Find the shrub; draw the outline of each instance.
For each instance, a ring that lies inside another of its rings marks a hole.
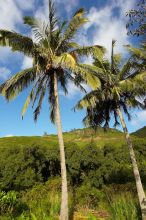
[[[56,178],[56,179],[49,180],[49,181],[43,184],[38,184],[33,187],[33,188],[23,192],[22,195],[22,201],[28,205],[30,212],[37,216],[38,219],[42,219],[45,220],[49,217],[52,218],[59,215],[60,207],[60,195],[61,183],[60,178]]]
[[[24,147],[18,146],[19,147],[14,147],[11,149],[7,148],[3,151],[1,153],[0,158],[1,156],[0,171],[0,186],[1,190],[17,190],[17,191],[25,189],[32,187],[35,183],[40,182],[45,182],[50,177],[59,174],[59,168],[58,170],[59,162],[59,160],[57,165],[57,148],[56,150],[54,146],[54,149],[50,148],[48,152],[45,148],[37,146]],[[54,154],[55,151],[55,156]]]
[[[6,193],[7,192],[1,191],[0,194],[0,215],[4,216],[5,215],[10,216],[14,216],[12,217],[20,215],[21,212],[26,210],[27,208],[26,204],[22,202],[19,198],[19,197],[18,193],[14,191],[10,191]]]
[[[100,190],[96,189],[98,188],[93,187],[89,184],[85,185],[83,185],[77,188],[75,196],[76,198],[76,204],[78,204],[78,206],[89,206],[87,207],[93,209],[98,207],[100,201],[101,202],[105,197],[104,193]]]

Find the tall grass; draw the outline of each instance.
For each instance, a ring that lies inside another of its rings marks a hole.
[[[110,206],[110,210],[111,216],[110,220],[141,220],[141,217],[138,204],[130,194],[125,194],[127,195],[121,195],[117,197],[116,196],[113,200],[109,202]]]

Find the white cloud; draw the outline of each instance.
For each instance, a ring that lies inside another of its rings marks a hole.
[[[48,17],[48,0],[44,0],[43,2],[44,3],[40,5],[43,5],[37,9],[35,13],[35,17],[42,20],[42,21],[46,21],[47,23]]]
[[[79,3],[79,0],[69,0],[71,1],[65,0],[56,0],[55,2],[55,6],[57,10],[58,8],[57,12],[60,16],[62,12],[66,11],[68,17],[70,17],[72,15],[72,11],[74,11],[73,8],[76,8]],[[46,20],[47,22],[48,14],[48,0],[43,0],[42,6],[37,9],[35,13],[35,15],[37,18],[41,18],[42,20]]]
[[[32,58],[26,57],[24,57],[22,64],[21,70],[22,69],[24,69],[32,67],[32,62],[33,64]]]
[[[3,137],[13,137],[15,135],[9,134],[5,136]]]
[[[23,12],[24,10],[28,10],[33,9],[34,5],[34,0],[1,0],[0,5],[0,26],[1,30],[3,27],[4,29],[17,30],[18,28],[18,24],[22,23],[23,17]]]
[[[35,4],[35,0],[24,0],[26,1],[22,0],[14,0],[15,3],[16,1],[16,3],[21,10],[29,10],[34,9]]]
[[[89,34],[88,32],[90,28],[92,28],[92,32],[90,33],[90,37],[88,40],[89,44],[95,44],[102,45],[107,48],[108,52],[112,51],[111,50],[111,45],[112,39],[118,40],[117,41],[116,48],[116,52],[125,52],[123,48],[123,45],[128,44],[129,40],[127,34],[126,25],[126,21],[125,12],[132,8],[135,2],[135,0],[128,1],[120,0],[113,0],[109,5],[99,9],[94,7],[91,8],[87,16],[88,16],[89,21],[84,27],[85,32],[85,36]],[[82,37],[82,42],[86,44],[88,38],[84,38],[84,42]],[[117,15],[115,13],[116,11]]]
[[[120,8],[122,16],[126,14],[126,12],[134,8],[137,2],[136,0],[129,0],[131,1],[127,0],[113,0],[113,3],[115,6]]]
[[[0,28],[8,29],[13,30],[11,29],[16,30],[17,28],[17,24],[22,22],[22,14],[18,7],[14,1],[15,0],[3,0],[2,2],[1,0],[0,7]]]
[[[69,17],[70,17],[70,13],[72,13],[72,9],[76,7],[79,3],[79,0],[69,0],[71,1],[66,0],[62,1],[63,0],[56,0],[56,4],[60,5],[60,7],[64,8],[66,11]],[[59,6],[58,7],[59,9]]]
[[[133,117],[131,121],[131,125],[136,126],[138,126],[143,127],[141,126],[146,124],[146,110],[142,110],[144,111],[140,111],[136,113],[135,112],[135,117]]]
[[[4,67],[0,67],[0,79],[5,81],[6,80],[11,76],[11,72],[8,68]]]
[[[23,11],[33,9],[34,1],[35,0],[1,0],[0,3],[0,29],[6,29],[16,31],[20,32],[19,31],[19,25],[21,25],[23,21]],[[13,58],[17,59],[17,53],[13,54],[12,53],[10,49],[11,48],[4,47],[0,47],[0,61],[2,64],[6,64],[11,60],[11,56],[13,56]],[[24,60],[24,64],[28,63],[28,61]],[[20,53],[19,55],[19,60],[20,58]]]

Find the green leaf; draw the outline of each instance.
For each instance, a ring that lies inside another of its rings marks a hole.
[[[21,112],[22,118],[23,118],[26,111],[32,99],[34,94],[34,90],[32,89],[31,93],[29,95],[26,100],[22,110],[22,114]]]
[[[23,18],[24,24],[26,24],[32,27],[36,26],[38,23],[38,22],[34,17],[26,16]]]

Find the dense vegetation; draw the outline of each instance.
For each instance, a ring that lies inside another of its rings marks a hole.
[[[96,133],[89,129],[77,130],[71,132],[65,133],[66,141],[65,147],[66,153],[66,161],[68,174],[69,192],[70,198],[69,202],[70,212],[70,216],[74,212],[76,219],[83,219],[76,216],[85,216],[89,219],[94,219],[92,215],[97,216],[94,218],[103,217],[103,219],[116,219],[118,209],[123,209],[122,213],[128,213],[131,217],[130,209],[135,217],[132,219],[138,219],[137,215],[139,211],[134,195],[136,191],[129,155],[126,144],[122,142],[116,144],[120,137],[123,138],[123,134],[119,130],[110,129],[104,134],[103,129],[99,129]],[[18,137],[4,138],[0,139],[0,161],[0,187],[1,191],[0,198],[0,209],[1,219],[52,219],[58,218],[60,207],[61,180],[60,177],[60,166],[59,149],[55,141],[56,135],[51,136],[39,137]],[[146,139],[139,139],[133,137],[135,150],[143,182],[146,183],[145,156],[146,158]],[[72,141],[75,134],[80,136],[81,140],[86,140],[86,145],[83,141],[82,145]],[[97,140],[105,137],[109,136],[109,143],[103,142],[101,146],[97,145]],[[112,141],[113,134],[117,134],[116,142],[110,144],[110,138]],[[50,147],[46,146],[49,139]]]

